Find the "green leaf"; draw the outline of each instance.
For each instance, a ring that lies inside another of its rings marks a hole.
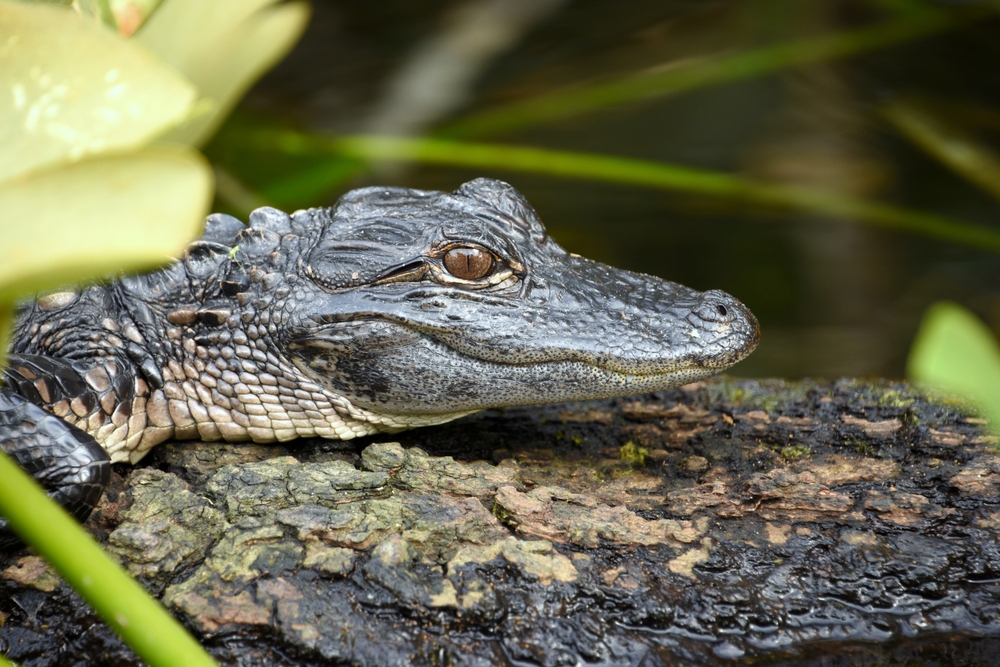
[[[286,55],[302,34],[310,14],[309,4],[303,1],[284,3],[272,8],[275,0],[171,0],[159,8],[134,37],[193,81],[201,93],[196,114],[164,138],[189,145],[201,145],[207,141],[235,104],[258,78]]]
[[[0,181],[59,163],[73,162],[95,153],[133,148],[186,117],[196,93],[191,85],[140,46],[65,8],[0,1]]]
[[[197,151],[176,147],[151,147],[133,154],[95,158],[70,166],[39,172],[0,186],[0,235],[5,240],[0,247],[0,303],[8,303],[24,294],[46,290],[104,274],[145,269],[167,261],[199,232],[212,197],[212,176],[207,164]]]
[[[985,324],[965,308],[950,302],[938,302],[927,311],[910,352],[908,363],[908,378],[928,384],[946,392],[963,396],[977,406],[990,421],[995,431],[1000,427],[1000,349],[993,334]]]

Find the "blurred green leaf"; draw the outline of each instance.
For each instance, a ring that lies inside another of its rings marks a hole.
[[[0,112],[0,181],[59,163],[69,163],[96,153],[137,147],[186,116],[197,94],[191,85],[140,46],[71,11],[57,7],[0,1]]]
[[[175,142],[199,146],[206,142],[235,104],[258,78],[286,55],[302,34],[310,16],[310,6],[304,1],[288,2],[274,6],[275,0],[171,0],[162,5],[134,37],[189,78],[198,88],[200,95],[195,114],[163,138]]]
[[[907,375],[912,380],[928,384],[941,390],[964,397],[977,406],[989,420],[994,431],[1000,430],[1000,347],[992,332],[973,313],[954,303],[941,301],[931,307],[925,315],[909,355]]]
[[[165,263],[201,230],[204,214],[211,200],[212,178],[208,164],[195,150],[179,147],[152,147],[130,155],[107,156],[84,161],[71,166],[36,173],[0,186],[0,228],[5,242],[0,247],[0,302],[10,302],[20,296],[119,271],[134,271]]]

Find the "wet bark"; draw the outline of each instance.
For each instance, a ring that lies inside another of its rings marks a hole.
[[[982,422],[956,405],[929,401],[904,384],[847,382],[832,384],[717,380],[640,398],[484,413],[449,425],[350,443],[310,441],[270,447],[177,442],[160,447],[141,468],[117,467],[115,485],[90,524],[111,551],[226,664],[493,665],[664,665],[744,662],[841,665],[943,660],[950,664],[993,665],[1000,649],[1000,457]],[[32,554],[23,552],[0,558],[0,649],[22,665],[139,664]]]

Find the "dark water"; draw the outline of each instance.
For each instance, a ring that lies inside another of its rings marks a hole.
[[[625,3],[577,0],[551,3],[511,31],[458,89],[450,106],[416,124],[411,134],[433,133],[480,112],[564,89],[611,81],[652,68],[683,67],[703,59],[749,52],[772,44],[807,41],[939,10],[926,33],[841,58],[828,58],[647,99],[632,99],[602,108],[469,139],[640,158],[826,190],[840,196],[871,199],[1000,230],[997,196],[958,174],[885,119],[884,105],[900,102],[927,112],[984,151],[1000,151],[1000,10],[970,13],[976,3],[881,0],[636,0]],[[758,352],[734,370],[737,375],[780,376],[903,375],[908,348],[925,308],[938,299],[951,299],[971,308],[1000,331],[1000,256],[996,252],[897,230],[878,229],[850,219],[691,193],[486,168],[410,166],[361,174],[334,189],[374,183],[452,190],[465,180],[484,174],[508,180],[528,196],[555,237],[570,250],[630,269],[652,273],[702,289],[722,288],[741,298],[759,317],[764,335]],[[390,86],[425,52],[460,30],[465,12],[488,5],[523,12],[527,2],[339,2],[316,0],[313,22],[298,49],[252,91],[242,110],[319,134],[383,130],[391,111]]]

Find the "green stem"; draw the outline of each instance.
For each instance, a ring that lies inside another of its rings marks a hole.
[[[929,9],[903,19],[872,26],[772,45],[733,55],[708,57],[679,62],[675,66],[651,68],[607,83],[573,88],[504,105],[473,114],[441,129],[436,135],[451,138],[480,137],[514,130],[603,108],[680,93],[699,88],[757,77],[785,69],[804,66],[850,56],[914,39],[960,25],[963,21],[955,15]],[[963,14],[966,20],[984,15],[982,11]]]
[[[414,139],[368,136],[359,136],[328,139],[292,132],[264,131],[247,135],[246,140],[269,150],[277,149],[290,154],[315,154],[320,151],[369,160],[380,160],[519,171],[690,192],[717,197],[801,210],[809,213],[837,217],[863,224],[916,234],[1000,252],[1000,231],[940,216],[886,204],[858,199],[802,186],[766,183],[723,173],[651,161],[612,156],[492,144],[461,142],[437,139]]]
[[[48,499],[45,493],[16,463],[0,451],[0,512],[23,540],[42,554],[70,586],[74,588],[146,663],[154,667],[198,666],[215,667],[216,663],[200,645],[188,634],[180,623],[169,614],[135,581],[120,569],[69,514]]]

